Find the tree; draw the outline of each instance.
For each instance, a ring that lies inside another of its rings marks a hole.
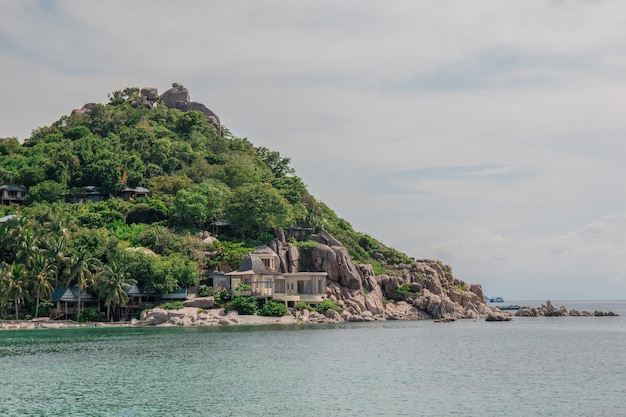
[[[245,235],[250,236],[256,233],[267,231],[280,227],[287,226],[291,218],[291,207],[284,197],[274,188],[269,183],[256,183],[254,184],[248,184],[238,188],[234,191],[227,207],[226,214],[232,224],[237,225]]]
[[[202,226],[207,222],[208,214],[208,200],[203,194],[195,190],[190,190],[182,189],[177,192],[172,209],[170,213],[173,221],[187,226]]]
[[[5,296],[7,300],[13,300],[15,307],[15,317],[17,321],[19,318],[19,305],[23,303],[24,300],[29,298],[28,287],[28,278],[26,270],[23,264],[14,263],[9,266],[5,266],[2,272],[5,290],[6,292]]]
[[[295,171],[289,165],[291,161],[290,158],[282,158],[279,152],[275,151],[271,151],[264,147],[257,148],[257,153],[274,174],[277,177],[284,177],[289,175],[293,175]]]
[[[47,202],[52,203],[61,200],[66,191],[66,187],[64,185],[54,181],[44,181],[31,187],[25,199],[25,203],[28,204]]]
[[[236,270],[241,264],[243,260],[254,249],[245,246],[244,243],[239,242],[217,241],[207,248],[209,253],[214,253],[207,259],[207,265],[211,268],[218,268],[225,262],[232,270]]]
[[[39,236],[30,228],[26,227],[21,229],[21,231],[16,231],[17,235],[16,236],[16,242],[14,246],[16,250],[16,259],[28,268],[30,268],[32,260],[36,257],[34,256],[42,251],[39,247]]]
[[[115,307],[124,304],[128,302],[128,296],[127,291],[130,287],[129,281],[136,282],[133,280],[129,280],[129,276],[123,264],[114,261],[105,266],[103,271],[98,277],[97,286],[99,298],[104,298],[104,301],[107,308],[107,319],[112,319],[111,314],[111,307]]]
[[[67,286],[69,287],[74,283],[78,288],[78,292],[77,296],[78,300],[77,313],[77,321],[80,321],[81,303],[81,296],[83,291],[90,285],[94,284],[95,280],[95,276],[99,263],[97,259],[91,256],[90,252],[82,249],[71,254],[68,259],[67,276]]]
[[[32,262],[32,267],[29,272],[30,278],[33,288],[36,293],[36,302],[35,317],[38,317],[40,301],[42,297],[45,297],[51,294],[53,290],[52,280],[56,274],[56,268],[49,258],[43,254],[39,253],[35,257]]]

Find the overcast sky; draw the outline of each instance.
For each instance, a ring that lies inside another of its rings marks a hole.
[[[174,81],[186,85],[193,99],[215,111],[232,133],[291,158],[293,167],[315,196],[360,230],[414,257],[436,259],[452,265],[454,275],[469,282],[482,284],[485,294],[512,300],[626,299],[626,4],[623,0],[583,1],[565,0],[319,1],[106,1],[0,0],[0,137],[28,138],[32,129],[49,124],[88,102],[107,102],[107,93],[130,86],[153,86],[164,92]]]

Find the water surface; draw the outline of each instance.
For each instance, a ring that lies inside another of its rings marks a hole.
[[[0,332],[0,416],[340,416],[626,416],[626,317],[622,312],[626,303],[617,301],[610,309],[623,314],[619,317],[516,318],[513,322],[495,323],[468,320],[446,323],[422,321],[300,326],[247,326],[191,328],[105,328],[49,329]],[[607,304],[595,303],[595,307],[608,310]]]

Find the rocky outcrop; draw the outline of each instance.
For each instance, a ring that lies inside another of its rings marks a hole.
[[[343,312],[326,319],[349,321],[360,321],[394,319],[437,319],[486,318],[489,314],[500,315],[510,318],[508,313],[503,313],[485,303],[481,285],[470,284],[453,277],[450,267],[437,261],[421,260],[411,264],[403,264],[393,267],[393,276],[375,274],[371,265],[360,265],[353,263],[345,247],[326,231],[322,231],[312,239],[320,244],[306,252],[299,252],[296,246],[285,242],[284,234],[278,233],[276,237],[267,247],[276,253],[280,260],[280,272],[295,272],[299,271],[324,272],[328,273],[327,290],[327,297],[340,303],[345,308]]]
[[[71,112],[71,116],[80,115],[87,114],[85,113],[90,113],[92,109],[96,106],[96,103],[87,103],[79,109],[75,109]]]
[[[213,308],[215,303],[214,301],[214,297],[210,296],[206,297],[195,297],[184,301],[184,307],[192,307],[204,309],[209,309]]]
[[[229,325],[252,324],[291,324],[296,323],[296,319],[292,316],[278,317],[267,317],[240,315],[236,312],[230,312],[226,313],[223,309],[200,310],[197,308],[185,308],[177,310],[166,310],[158,308],[148,310],[144,310],[141,315],[140,320],[134,324],[140,325],[171,326],[216,326]]]
[[[568,316],[575,317],[588,317],[593,316],[597,317],[608,316],[617,316],[619,315],[611,311],[607,312],[599,311],[597,310],[593,312],[585,311],[578,311],[574,309],[568,310],[565,306],[555,307],[549,299],[546,303],[537,308],[533,307],[520,308],[515,314],[515,316],[524,317],[564,317]]]
[[[220,118],[216,114],[201,103],[191,101],[188,89],[179,83],[172,83],[172,87],[166,91],[159,97],[162,104],[169,108],[174,108],[183,111],[189,111],[193,110],[202,112],[209,122],[217,129],[218,133],[222,134]],[[142,89],[142,95],[144,90]]]
[[[174,108],[183,111],[198,111],[202,113],[210,124],[214,126],[219,134],[222,135],[221,123],[219,117],[202,103],[191,101],[189,91],[180,83],[172,83],[172,87],[159,96],[157,87],[144,87],[140,89],[140,99],[134,101],[130,104],[134,107],[140,107],[153,108],[158,102],[169,108]],[[87,103],[82,108],[72,110],[71,116],[79,115],[83,115],[90,112],[97,103]]]

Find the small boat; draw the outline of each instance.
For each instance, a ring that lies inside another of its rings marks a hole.
[[[490,298],[489,299],[489,303],[500,303],[504,302],[504,299],[501,297],[492,297]]]

